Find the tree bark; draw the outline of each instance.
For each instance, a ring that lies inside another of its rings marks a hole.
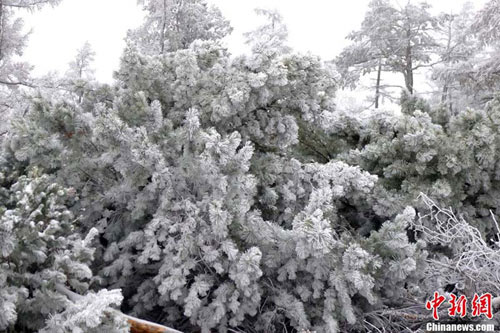
[[[165,50],[166,29],[167,27],[167,1],[165,0],[163,2],[163,12],[162,25],[160,39],[160,54],[163,55]]]
[[[4,7],[3,0],[0,0],[0,62],[3,58],[3,54],[4,54],[3,50],[3,46],[4,36],[3,37],[4,31]]]
[[[414,89],[413,85],[414,85],[413,75],[412,54],[412,48],[409,42],[408,45],[406,49],[406,54],[405,61],[406,61],[404,73],[405,80],[405,84],[406,88],[410,94],[411,95],[413,95]]]
[[[442,92],[441,101],[442,104],[446,104],[448,96],[448,85],[446,81],[443,86]]]
[[[405,56],[405,67],[403,71],[404,76],[405,80],[405,85],[410,95],[413,95],[413,72],[412,51],[411,39],[412,35],[410,27],[407,27],[406,34],[407,42]]]
[[[382,67],[381,60],[379,60],[379,63],[377,73],[376,87],[375,100],[375,108],[378,109],[379,107],[380,89],[381,77],[381,73]]]
[[[441,104],[445,107],[450,111],[450,114],[453,114],[452,91],[449,86],[449,83],[446,79],[443,85],[441,99]]]
[[[443,60],[446,64],[450,64],[451,62],[450,57],[451,59],[451,52],[452,32],[453,34],[452,25],[453,19],[452,19],[448,21],[447,41],[446,52],[443,58]],[[450,79],[446,78],[444,80],[441,99],[441,103],[444,105],[449,107],[451,112],[452,111],[451,100],[451,92],[449,88],[449,80]],[[453,15],[449,16],[453,18]]]

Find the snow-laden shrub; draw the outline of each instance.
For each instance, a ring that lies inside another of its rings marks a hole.
[[[67,208],[77,200],[74,189],[66,189],[53,182],[53,179],[35,167],[23,174],[8,165],[2,163],[0,171],[0,315],[0,330],[12,329],[33,330],[43,328],[46,320],[62,311],[68,311],[68,307],[71,303],[64,294],[57,291],[56,285],[65,285],[80,292],[86,292],[93,275],[89,265],[93,261],[94,250],[90,243],[98,231],[93,228],[84,239],[74,214]],[[90,313],[88,319],[101,321]],[[76,329],[85,327],[78,324],[72,326]]]

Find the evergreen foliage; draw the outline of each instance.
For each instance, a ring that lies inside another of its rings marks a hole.
[[[36,168],[23,173],[3,165],[0,173],[2,206],[0,206],[0,226],[1,252],[0,263],[1,301],[0,330],[31,330],[43,328],[48,315],[58,313],[65,309],[67,304],[66,297],[55,289],[57,284],[66,284],[75,290],[85,293],[93,276],[89,264],[93,261],[94,250],[91,245],[92,238],[96,236],[97,230],[92,228],[84,239],[79,232],[77,220],[68,209],[76,199],[74,189],[65,189],[51,181],[50,177]],[[89,313],[79,313],[79,317],[87,315],[95,321],[91,327],[97,327],[100,321]],[[78,321],[70,329],[85,329]],[[101,302],[105,302],[108,297],[103,294]]]
[[[345,51],[363,54],[364,70],[352,73],[348,65],[342,74],[355,76],[382,64],[404,74],[407,81],[400,102],[400,113],[379,109],[359,114],[345,112],[336,106],[337,74],[332,66],[314,55],[297,53],[287,44],[287,30],[278,12],[257,9],[268,21],[245,36],[252,52],[233,57],[219,40],[232,30],[219,11],[198,0],[139,1],[147,11],[144,26],[130,33],[113,85],[98,84],[92,75],[93,51],[85,44],[65,75],[26,98],[30,106],[24,117],[16,118],[4,141],[0,157],[0,331],[55,332],[128,332],[127,319],[109,307],[120,305],[122,312],[187,331],[293,332],[298,331],[335,332],[401,331],[405,324],[389,325],[385,315],[404,306],[420,304],[450,276],[474,280],[482,291],[497,282],[487,268],[493,263],[481,257],[476,267],[470,263],[481,251],[496,259],[498,242],[489,243],[484,240],[498,235],[490,216],[500,208],[499,136],[500,100],[493,97],[480,108],[460,108],[465,99],[451,107],[455,95],[446,90],[446,99],[434,104],[413,93],[412,71],[431,62],[429,51],[435,47],[444,67],[434,73],[444,87],[460,80],[454,65],[474,59],[467,37],[448,35],[458,47],[439,48],[429,31],[438,27],[440,21],[428,14],[428,5],[408,5],[402,9],[386,8],[393,21],[368,16],[355,40],[368,49]],[[496,33],[480,30],[474,37],[491,46],[498,42]],[[363,34],[373,26],[389,35],[379,39]],[[474,28],[492,19],[483,11],[478,14]],[[462,220],[429,199],[462,212]],[[369,10],[376,11],[390,2],[374,1]],[[445,221],[433,215],[433,208],[450,218]],[[473,27],[470,18],[462,17],[458,23]],[[392,46],[407,52],[389,56]],[[456,269],[442,268],[450,262],[459,264]],[[400,30],[391,29],[390,24],[400,24]],[[430,280],[433,270],[440,273]]]

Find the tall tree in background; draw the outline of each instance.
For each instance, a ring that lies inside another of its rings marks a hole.
[[[428,66],[431,61],[431,55],[437,45],[431,33],[437,23],[436,19],[429,13],[430,6],[426,3],[415,5],[409,2],[405,6],[400,8],[391,4],[390,0],[374,0],[370,2],[369,9],[362,24],[361,30],[352,33],[347,37],[355,42],[345,50],[336,61],[344,76],[352,75],[354,69],[354,78],[377,70],[377,79],[375,87],[375,105],[378,106],[381,86],[381,72],[385,71],[401,73],[404,79],[404,86],[411,95],[414,91],[414,73],[417,69]]]
[[[342,76],[345,85],[354,87],[361,76],[377,71],[377,76],[375,86],[375,98],[374,100],[375,108],[379,108],[379,100],[382,93],[382,71],[392,71],[387,65],[391,50],[390,44],[392,42],[386,37],[391,34],[392,29],[392,25],[396,11],[387,0],[375,0],[370,2],[368,11],[363,22],[360,30],[351,33],[346,37],[354,43],[344,49],[342,53],[336,58],[336,64]]]
[[[479,12],[474,13],[467,7],[458,15],[445,15],[443,24],[440,31],[441,39],[445,41],[438,52],[443,62],[434,68],[434,76],[442,86],[441,100],[447,100],[448,107],[450,107],[450,96],[446,97],[445,93],[451,94],[452,90],[458,90],[461,96],[453,98],[454,103],[460,103],[464,106],[468,105],[483,108],[485,103],[492,100],[499,93],[500,63],[497,56],[500,49],[500,25],[499,21],[500,13],[500,0],[491,0]]]
[[[266,50],[270,52],[278,52],[282,54],[290,52],[291,48],[287,46],[288,34],[288,30],[281,15],[278,11],[259,8],[255,9],[255,13],[260,16],[264,16],[267,20],[266,24],[262,25],[253,31],[245,33],[246,43],[250,45],[254,53],[265,53]]]
[[[462,73],[461,77],[463,81],[482,102],[494,99],[500,89],[500,61],[498,57],[500,50],[500,0],[490,0],[477,14],[472,25],[472,30],[477,36],[480,42],[480,47],[475,57],[470,60]]]
[[[77,96],[78,103],[81,103],[85,92],[89,87],[94,79],[94,69],[91,67],[94,60],[95,54],[89,42],[85,42],[83,46],[78,50],[75,59],[69,63],[69,68],[65,75],[65,79],[71,91],[72,89]]]
[[[441,89],[440,94],[440,100],[443,106],[447,108],[449,112],[453,113],[453,102],[460,100],[459,96],[454,96],[453,92],[459,90],[459,81],[456,76],[457,67],[470,59],[477,50],[477,40],[471,30],[474,16],[473,7],[471,3],[466,3],[462,9],[458,14],[448,13],[441,14],[439,18],[440,23],[436,30],[437,35],[436,39],[439,43],[439,47],[437,51],[440,61],[433,69],[433,78],[437,80],[438,84]]]
[[[205,0],[138,0],[138,4],[142,5],[147,14],[145,21],[142,26],[135,30],[129,32],[129,39],[135,41],[143,54],[162,54],[180,49],[186,49],[195,39],[208,40],[221,38],[230,33],[231,29],[228,21],[223,18],[218,8],[208,5]]]
[[[14,57],[22,55],[27,39],[27,34],[23,34],[22,30],[23,26],[23,21],[19,18],[15,18],[15,10],[22,9],[31,11],[39,9],[46,5],[57,5],[62,0],[0,0],[0,86],[10,88],[22,85],[29,85],[28,79],[30,67],[27,63],[17,61]]]
[[[31,67],[28,63],[18,60],[18,56],[21,56],[26,45],[28,34],[23,33],[23,23],[22,19],[16,17],[16,10],[25,10],[32,11],[40,9],[45,5],[57,5],[61,0],[0,0],[0,117],[8,119],[15,109],[19,109],[24,102],[19,92],[22,86],[34,87],[30,79],[30,73]],[[0,124],[0,143],[8,127],[8,122],[5,121]]]
[[[406,6],[399,10],[399,18],[394,23],[395,37],[388,39],[393,42],[392,47],[394,51],[394,55],[390,61],[391,66],[403,74],[406,88],[411,95],[414,91],[414,71],[423,67],[427,67],[431,59],[431,55],[435,50],[437,45],[432,35],[432,30],[436,27],[437,21],[429,12],[430,5],[426,3],[422,3],[418,5],[414,5],[408,2]]]

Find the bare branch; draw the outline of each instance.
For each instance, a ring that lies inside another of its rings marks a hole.
[[[0,80],[0,84],[6,85],[9,86],[24,86],[32,88],[36,88],[37,87],[29,83],[25,82],[18,82],[8,81]]]

